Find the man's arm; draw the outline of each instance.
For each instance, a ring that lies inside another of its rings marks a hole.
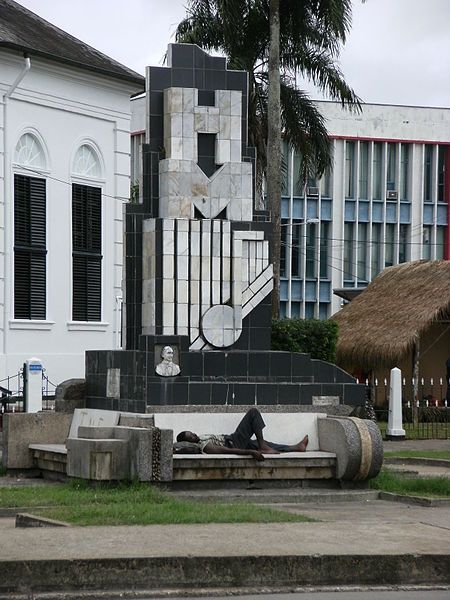
[[[264,457],[262,453],[256,450],[248,449],[230,448],[216,445],[211,442],[208,442],[203,449],[203,453],[214,454],[232,454],[239,455],[252,456],[255,460],[259,461],[263,461]]]

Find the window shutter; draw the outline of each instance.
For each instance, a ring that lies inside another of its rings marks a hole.
[[[14,179],[14,317],[24,319],[46,319],[46,181],[42,179],[29,177],[15,174]]]
[[[101,189],[77,184],[73,184],[72,191],[72,231],[73,253],[73,321],[101,321],[101,315]]]

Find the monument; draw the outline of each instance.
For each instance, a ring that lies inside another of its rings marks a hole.
[[[123,351],[88,351],[86,361],[87,407],[145,412],[147,405],[186,404],[324,404],[324,398],[339,398],[340,403],[359,405],[365,402],[364,386],[357,385],[349,375],[334,365],[315,360],[304,354],[270,351],[272,269],[270,248],[271,226],[269,212],[255,209],[255,151],[247,145],[248,76],[246,72],[227,70],[225,58],[210,56],[196,45],[171,44],[167,52],[167,67],[148,67],[146,75],[146,143],[143,148],[143,203],[125,206],[125,254]]]

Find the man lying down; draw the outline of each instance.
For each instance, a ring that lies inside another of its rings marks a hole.
[[[264,454],[276,454],[290,452],[305,452],[308,444],[308,439],[307,435],[295,445],[278,444],[265,440],[262,433],[265,423],[258,409],[252,408],[244,415],[233,434],[222,434],[198,435],[190,431],[184,431],[178,434],[176,439],[178,443],[187,443],[184,447],[180,445],[179,452],[184,453],[200,452],[210,454],[225,454],[248,455],[259,461],[264,460]],[[255,435],[256,441],[251,439]]]

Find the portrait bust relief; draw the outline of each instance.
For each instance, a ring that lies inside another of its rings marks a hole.
[[[165,346],[161,352],[161,363],[157,364],[155,370],[158,375],[165,377],[170,377],[178,375],[180,372],[180,366],[173,361],[174,357],[174,349],[170,346]]]

